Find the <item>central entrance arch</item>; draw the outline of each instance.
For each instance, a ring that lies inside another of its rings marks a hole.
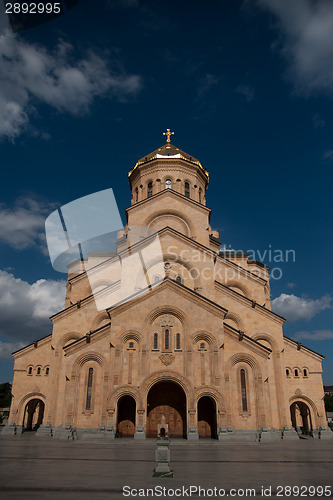
[[[133,437],[135,432],[135,420],[136,404],[133,396],[125,395],[119,399],[118,404],[117,432],[117,437]]]
[[[157,437],[158,430],[158,426],[162,420],[166,423],[169,437],[178,438],[186,437],[186,396],[182,388],[177,383],[169,381],[163,381],[155,384],[150,390],[147,397],[147,437]]]

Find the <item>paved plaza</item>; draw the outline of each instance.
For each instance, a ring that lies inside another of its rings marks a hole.
[[[231,444],[202,440],[198,443],[176,440],[171,441],[171,468],[175,474],[173,478],[152,478],[155,461],[155,440],[137,441],[130,439],[118,439],[114,441],[58,441],[51,438],[38,438],[32,433],[26,435],[0,439],[0,451],[1,467],[0,471],[1,498],[18,499],[76,499],[112,500],[130,498],[168,498],[167,491],[156,489],[153,497],[151,489],[159,485],[169,490],[169,497],[190,498],[190,485],[206,489],[200,493],[192,489],[192,498],[222,498],[212,490],[216,489],[226,496],[236,498],[253,497],[262,498],[262,487],[268,496],[279,498],[294,498],[301,495],[301,491],[294,490],[295,495],[277,495],[279,486],[303,486],[303,497],[326,498],[320,487],[333,486],[333,442],[310,439],[292,442]]]

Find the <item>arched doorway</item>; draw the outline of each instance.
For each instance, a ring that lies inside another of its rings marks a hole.
[[[36,431],[42,424],[44,415],[45,403],[40,399],[35,398],[31,400],[26,404],[24,413],[23,424],[23,431]]]
[[[306,403],[301,401],[297,401],[292,403],[290,407],[292,425],[299,433],[308,435],[312,435],[312,422],[310,409]]]
[[[134,398],[131,396],[127,395],[120,398],[118,402],[117,434],[118,437],[133,437],[135,432],[135,420],[136,404]]]
[[[198,432],[200,438],[217,438],[217,429],[216,406],[215,402],[210,396],[204,396],[199,399],[197,408],[198,412]]]
[[[176,382],[158,382],[149,391],[147,399],[147,437],[157,437],[158,427],[162,419],[166,422],[168,437],[177,437],[181,438],[186,436],[186,397],[182,388]]]

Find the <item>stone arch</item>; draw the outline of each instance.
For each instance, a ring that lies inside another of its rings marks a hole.
[[[168,218],[173,217],[183,226],[184,230],[184,234],[190,238],[194,233],[194,229],[193,224],[188,217],[184,216],[183,213],[176,210],[168,209],[163,209],[158,211],[146,218],[143,225],[150,227],[155,221],[160,219],[160,218],[164,217]],[[168,226],[167,222],[163,227]]]
[[[204,341],[206,342],[215,349],[217,349],[217,344],[215,336],[210,332],[204,331],[197,331],[199,332],[195,332],[192,336],[191,343],[195,344],[200,341]]]
[[[95,292],[93,291],[97,288],[102,286],[106,288],[107,287],[113,284],[113,281],[109,279],[104,278],[100,278],[102,279],[99,279],[94,282],[90,283],[92,293],[94,294]]]
[[[125,344],[127,341],[132,340],[136,341],[139,345],[142,342],[143,338],[142,334],[138,331],[134,330],[130,330],[126,332],[125,332],[120,336],[120,340],[122,344]]]
[[[133,397],[136,403],[137,410],[143,409],[142,399],[140,392],[137,388],[129,385],[125,385],[118,388],[111,393],[108,399],[108,409],[116,409],[119,400],[124,396],[129,396]]]
[[[20,401],[18,405],[18,411],[19,413],[22,409],[30,400],[35,399],[41,399],[45,404],[46,402],[46,397],[43,393],[37,392],[31,392],[24,396]]]
[[[237,353],[230,357],[226,364],[226,372],[229,373],[232,367],[239,363],[245,363],[249,365],[252,369],[256,377],[261,377],[261,369],[259,364],[255,358],[251,355],[246,353]]]
[[[271,350],[275,353],[279,351],[279,347],[277,342],[276,339],[274,339],[272,335],[265,333],[258,333],[250,337],[253,338],[251,339],[258,341],[260,344],[260,340],[264,340],[270,344],[271,348]]]
[[[312,411],[313,423],[316,424],[312,427],[319,429],[321,424],[320,420],[320,416],[317,407],[313,401],[307,396],[302,394],[299,395],[295,394],[289,398],[289,406],[298,401],[305,403]]]
[[[164,306],[159,306],[157,307],[146,316],[145,320],[145,324],[147,324],[151,325],[158,317],[163,315],[166,314],[172,315],[179,319],[179,320],[183,326],[184,327],[188,320],[187,317],[183,311],[176,307],[172,305],[166,305]]]
[[[65,334],[59,339],[59,340],[57,344],[57,349],[61,349],[63,347],[72,340],[73,342],[82,338],[82,334],[78,332],[69,332]]]
[[[93,331],[99,328],[102,322],[106,320],[108,320],[108,322],[111,322],[110,318],[106,311],[102,311],[93,319],[90,330]]]
[[[235,288],[239,289],[245,297],[250,298],[250,293],[248,288],[243,282],[236,280],[228,280],[224,285],[232,289]]]
[[[222,395],[218,390],[213,387],[209,386],[204,386],[206,387],[201,387],[195,390],[194,394],[194,398],[195,404],[196,405],[201,397],[206,396],[210,397],[215,401],[217,409],[220,410],[224,411],[226,410],[225,403],[224,399]]]
[[[237,315],[238,314],[232,312],[228,312],[225,317],[224,320],[224,322],[228,323],[227,319],[228,320],[229,319],[235,323],[237,325],[238,329],[244,331],[245,327],[244,328],[244,323],[241,317]],[[232,324],[231,326],[233,326]]]
[[[187,378],[180,374],[169,370],[159,371],[153,373],[144,379],[140,386],[140,392],[144,401],[146,401],[149,392],[152,387],[156,384],[160,382],[174,382],[180,386],[183,390],[185,394],[188,405],[188,408],[193,408],[194,402],[194,394],[192,386],[190,382]]]
[[[92,361],[98,363],[101,368],[103,372],[106,365],[106,360],[99,352],[93,351],[85,353],[84,353],[77,358],[74,363],[72,369],[72,377],[73,375],[77,375],[80,369],[81,368],[82,368],[85,363]]]

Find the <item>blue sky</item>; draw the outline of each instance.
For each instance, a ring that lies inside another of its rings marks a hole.
[[[88,194],[111,187],[114,191],[121,215],[130,202],[127,174],[138,159],[165,143],[162,133],[168,126],[175,132],[173,143],[201,161],[210,174],[207,203],[212,210],[211,226],[219,231],[224,247],[252,251],[275,271],[271,284],[274,311],[288,318],[283,331],[324,356],[324,383],[333,385],[333,316],[331,294],[332,216],[331,199],[333,158],[333,3],[328,0],[307,0],[215,0],[200,1],[101,0],[94,2],[82,0],[68,14],[41,26],[13,35],[0,34],[0,163],[1,167],[0,228],[0,381],[12,380],[11,351],[51,332],[48,316],[62,307],[65,276],[53,270],[47,254],[44,233],[44,219],[57,207]],[[296,257],[288,262],[277,262],[269,258],[269,251],[285,260],[286,250],[293,250]]]

